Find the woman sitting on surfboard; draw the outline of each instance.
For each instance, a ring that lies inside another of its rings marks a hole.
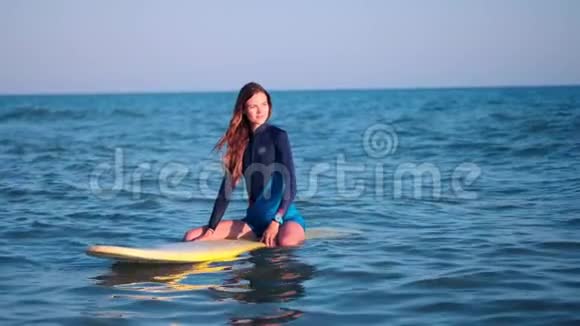
[[[230,125],[226,132],[217,143],[214,149],[220,150],[227,144],[227,149],[223,159],[225,172],[208,225],[190,230],[184,236],[184,241],[226,239],[259,239],[268,246],[294,246],[303,242],[305,237],[305,222],[293,203],[296,193],[296,178],[290,143],[286,131],[267,122],[273,112],[270,94],[259,84],[252,82],[243,86],[238,95]],[[229,220],[221,221],[234,188],[243,175],[246,184],[249,200],[246,216],[240,220]]]

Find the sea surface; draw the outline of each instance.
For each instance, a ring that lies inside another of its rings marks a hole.
[[[242,255],[235,261],[169,266],[119,264],[85,255],[86,247],[95,244],[143,246],[179,241],[186,230],[207,223],[221,178],[219,155],[211,150],[228,125],[236,93],[200,93],[0,97],[0,324],[126,325],[247,324],[341,325],[364,324],[390,325],[505,324],[525,325],[580,324],[580,87],[527,88],[316,91],[273,92],[273,114],[270,122],[288,131],[298,176],[297,208],[305,215],[308,228],[328,227],[350,231],[346,236],[308,241],[300,248],[266,249]],[[238,186],[224,219],[241,219],[247,202],[243,183]]]

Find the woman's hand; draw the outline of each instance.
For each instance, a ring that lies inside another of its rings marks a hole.
[[[184,241],[194,241],[207,240],[211,240],[213,235],[214,231],[213,229],[207,228],[200,236],[194,237],[195,233],[200,232],[196,230],[198,229],[193,229],[186,232],[184,236]]]
[[[265,243],[267,247],[274,247],[276,246],[277,238],[278,233],[280,224],[276,221],[272,221],[264,232],[262,238],[261,237],[261,242]]]

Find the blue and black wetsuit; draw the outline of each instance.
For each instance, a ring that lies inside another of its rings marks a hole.
[[[261,237],[265,230],[277,214],[283,217],[283,222],[291,221],[298,222],[305,230],[305,221],[293,203],[296,195],[296,178],[290,143],[286,131],[268,123],[264,123],[255,130],[250,136],[249,142],[243,156],[243,172],[249,199],[249,206],[246,211],[246,215],[242,220],[250,226],[257,237]],[[225,213],[233,189],[231,179],[226,172],[221,184],[208,225],[210,229],[215,229]]]

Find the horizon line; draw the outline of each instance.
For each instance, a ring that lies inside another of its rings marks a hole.
[[[572,84],[513,84],[454,86],[411,86],[389,87],[354,87],[334,88],[330,87],[326,88],[266,88],[270,92],[322,92],[345,91],[402,91],[425,90],[446,90],[469,89],[490,89],[503,88],[507,89],[512,88],[518,89],[533,88],[553,88],[580,87],[580,83]],[[150,95],[173,94],[204,94],[227,93],[237,93],[240,89],[220,90],[179,90],[150,90],[116,91],[112,90],[98,91],[93,92],[89,91],[40,92],[4,93],[0,93],[0,97],[37,96],[98,96],[131,95]]]

